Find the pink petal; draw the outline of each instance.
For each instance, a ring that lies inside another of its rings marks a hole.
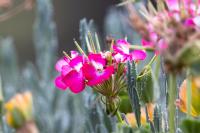
[[[77,57],[79,54],[77,51],[71,51],[70,50],[71,56],[72,59]]]
[[[88,57],[90,61],[96,69],[103,69],[103,68],[106,64],[106,60],[107,59],[103,58],[101,54],[96,54],[90,53]]]
[[[93,76],[93,79],[92,77],[89,81],[88,79],[87,85],[92,86],[94,86],[100,84],[109,79],[114,72],[114,67],[112,66],[110,66],[105,69],[101,71],[97,71],[95,72],[95,76],[92,75],[94,75],[94,71],[93,74],[92,73],[90,77]]]
[[[198,16],[193,19],[193,20],[196,26],[200,27],[200,16]]]
[[[64,83],[68,86],[69,86],[69,87],[72,92],[76,94],[81,92],[83,91],[85,87],[85,83],[84,78],[82,72],[78,72],[75,70],[73,70],[67,74],[63,79]]]
[[[70,66],[66,65],[62,67],[62,71],[61,72],[62,76],[64,76],[68,74],[72,69]]]
[[[167,3],[169,9],[173,11],[179,11],[180,9],[179,4],[179,0],[166,0],[166,4]],[[184,4],[185,9],[186,8],[189,8],[191,3],[192,3],[192,0],[183,0]]]
[[[127,41],[120,39],[122,40],[117,40],[116,44],[114,46],[113,44],[113,49],[116,53],[125,54],[123,55],[128,55],[129,53],[129,43]]]
[[[69,64],[71,67],[78,71],[80,71],[81,68],[83,63],[83,56],[78,56],[72,59],[71,60]]]
[[[113,57],[114,59],[117,63],[124,62],[128,59],[129,56],[127,56],[117,53],[118,54],[114,54]]]
[[[167,5],[170,10],[177,10],[175,11],[179,10],[179,5],[178,0],[166,0]]]
[[[56,77],[55,82],[54,80],[56,87],[57,87],[62,90],[66,90],[67,86],[63,81],[63,80],[61,76],[57,76],[59,77]]]
[[[150,35],[151,40],[154,42],[156,42],[158,40],[158,36],[155,32],[151,32]]]
[[[154,47],[154,43],[150,41],[148,41],[143,38],[142,38],[141,42],[143,46],[148,47]]]
[[[138,61],[139,60],[144,60],[146,57],[147,56],[145,51],[141,50],[135,50],[131,53],[132,57],[132,60]]]
[[[185,26],[195,26],[194,20],[191,18],[187,19],[186,19],[184,23]]]
[[[92,64],[84,63],[83,67],[82,68],[83,74],[86,79],[89,80],[93,79],[96,75],[96,70],[94,66]]]
[[[61,72],[62,68],[64,65],[68,65],[68,63],[66,59],[62,58],[58,60],[55,66],[55,69],[59,72]]]
[[[165,39],[160,39],[158,42],[159,50],[162,51],[166,49],[167,49],[168,45],[164,40]]]

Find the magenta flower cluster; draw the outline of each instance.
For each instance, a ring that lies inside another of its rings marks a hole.
[[[87,55],[83,54],[79,54],[79,53],[75,51],[71,51],[71,56],[69,57],[66,56],[58,60],[55,66],[56,70],[61,74],[55,78],[55,84],[58,88],[62,90],[66,90],[68,88],[74,93],[78,93],[82,92],[85,88],[87,86],[94,86],[100,84],[109,79],[112,75],[116,73],[118,64],[121,63],[125,63],[128,61],[135,61],[144,60],[146,57],[146,52],[142,50],[134,50],[132,51],[129,49],[130,45],[127,41],[123,40],[117,40],[115,44],[111,47],[111,51],[100,52],[100,53],[91,52]]]
[[[166,3],[168,8],[169,9],[161,12],[156,12],[158,13],[154,16],[150,16],[151,18],[148,23],[147,26],[149,34],[149,39],[147,40],[146,38],[142,38],[141,42],[144,47],[149,47],[154,48],[156,49],[156,53],[159,53],[166,49],[168,47],[169,39],[165,38],[162,36],[171,35],[173,36],[173,33],[175,33],[173,27],[170,28],[170,25],[166,23],[168,22],[167,21],[173,20],[177,22],[182,23],[184,27],[189,27],[193,28],[198,31],[200,30],[200,0],[194,2],[194,0],[167,0],[165,1]],[[158,26],[161,25],[163,26],[165,24],[167,25],[164,26],[168,29],[159,29]]]

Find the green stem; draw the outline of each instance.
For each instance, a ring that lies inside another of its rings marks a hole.
[[[143,50],[150,51],[154,51],[154,48],[146,47],[141,46],[137,45],[130,45],[130,47],[128,48],[132,49],[136,50],[134,49],[139,50]]]
[[[119,111],[117,110],[116,114],[117,118],[120,123],[123,123],[123,120]]]
[[[168,104],[169,108],[168,106],[169,110],[169,129],[170,133],[175,133],[175,114],[176,112],[175,103],[177,91],[176,90],[176,75],[173,73],[172,72],[169,76],[169,106]]]
[[[153,57],[147,65],[147,66],[151,66],[155,60],[157,56],[155,54]]]

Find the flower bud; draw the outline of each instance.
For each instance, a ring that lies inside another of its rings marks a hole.
[[[137,79],[137,89],[140,100],[144,103],[152,103],[153,101],[154,94],[153,87],[153,83],[152,72],[151,67],[148,66],[144,68],[144,69],[139,75]]]
[[[32,98],[32,94],[29,92],[24,92],[26,93],[18,94],[17,94],[10,100],[5,104],[6,114],[6,120],[9,126],[10,126],[16,129],[19,128],[20,128],[27,122],[33,121],[33,112],[32,105],[33,107]]]
[[[191,103],[190,110],[191,108],[190,112],[192,116],[196,117],[200,115],[200,102],[199,104],[200,98],[200,78],[198,77],[193,77],[191,83]],[[187,113],[187,84],[188,84],[187,80],[184,80],[180,88],[179,93],[179,98],[176,102],[177,105],[182,112]]]

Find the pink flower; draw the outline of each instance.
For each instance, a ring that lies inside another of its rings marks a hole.
[[[89,60],[89,62],[85,63],[84,64],[82,68],[83,74],[85,77],[87,81],[87,85],[92,86],[94,86],[100,84],[109,79],[114,72],[114,67],[112,66],[106,66],[106,59],[100,54],[89,54],[88,58]]]
[[[155,41],[156,43],[158,39],[158,35],[154,32],[150,32],[149,35],[150,40],[148,41],[143,38],[142,38],[141,42],[143,46],[152,48],[155,47]]]
[[[113,46],[114,54],[113,56],[117,63],[118,61],[118,63],[121,62],[132,61],[135,60],[133,61],[144,60],[146,58],[146,54],[145,51],[141,50],[138,50],[130,51],[130,45],[127,41],[123,40],[117,40],[116,44],[114,45]]]
[[[84,77],[82,73],[82,69],[81,69],[83,65],[84,57],[79,55],[78,54],[76,51],[71,51],[71,57],[70,59],[66,57],[65,57],[61,59],[57,62],[55,67],[58,72],[60,72],[60,74],[55,80],[55,85],[62,90],[66,90],[68,88],[74,93],[79,93],[84,90],[85,86],[85,81]]]
[[[179,0],[166,0],[167,5],[170,10],[173,11],[180,11],[180,7],[179,4],[180,6]],[[189,8],[191,3],[192,3],[192,0],[183,0],[184,6],[185,8]]]
[[[200,16],[195,16],[197,17],[191,18],[186,19],[184,23],[186,27],[187,26],[196,27],[200,27]]]

